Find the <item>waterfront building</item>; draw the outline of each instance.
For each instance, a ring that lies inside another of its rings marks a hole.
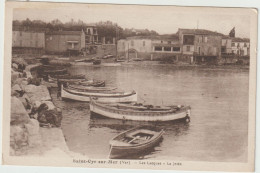
[[[241,38],[236,37],[232,38],[232,46],[231,44],[232,49],[232,53],[236,55],[237,56],[245,56],[249,57],[250,55],[250,40],[246,38]]]
[[[37,32],[31,31],[13,31],[12,34],[12,49],[13,53],[23,53],[36,54],[40,54],[44,53],[45,45],[45,33],[41,31]]]
[[[85,41],[86,45],[92,44],[96,44],[99,43],[100,39],[99,41],[99,38],[96,26],[94,25],[88,25],[87,27],[86,25],[85,32]]]
[[[232,49],[231,44],[232,46],[232,41],[231,37],[224,35],[222,37],[221,50],[222,56],[224,55],[228,55],[232,54]]]
[[[181,49],[177,35],[173,34],[173,35],[150,36],[139,36],[127,37],[129,38],[119,40],[117,46],[118,55],[127,59],[136,59],[136,58],[144,60],[154,60],[171,59],[174,61],[178,60],[179,55],[180,57]]]
[[[171,62],[179,61],[181,56],[181,46],[180,44],[178,35],[174,34],[170,34],[172,35],[166,35],[156,36],[152,41],[152,51],[151,60],[160,60],[164,59],[168,61],[173,61]]]
[[[216,64],[219,58],[220,60],[221,56],[221,52],[222,38],[223,34],[203,29],[179,29],[177,33],[179,36],[180,43],[182,47],[182,59],[187,62],[201,64],[205,63]]]
[[[129,38],[119,40],[117,44],[117,49],[118,55],[119,57],[123,57],[129,60],[132,59],[137,58],[146,59],[150,59],[152,50],[152,40],[150,37],[144,36],[136,36],[132,37],[127,37]]]
[[[82,31],[56,31],[52,32],[46,33],[46,39],[45,37],[46,47],[46,52],[51,54],[55,53],[56,54],[62,54],[67,53],[68,55],[77,54],[84,48],[85,48],[85,33]]]

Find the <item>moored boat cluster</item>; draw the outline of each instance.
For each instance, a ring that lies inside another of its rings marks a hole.
[[[57,69],[55,74],[55,70],[47,70],[43,74],[47,75],[48,82],[57,82],[59,96],[64,100],[68,100],[85,102],[89,102],[91,115],[97,115],[108,118],[117,119],[124,121],[137,121],[160,122],[171,121],[180,119],[184,119],[186,122],[190,122],[191,107],[189,106],[178,105],[160,106],[146,105],[137,102],[137,93],[135,90],[126,92],[118,91],[116,87],[105,87],[105,81],[86,79],[84,75],[80,75],[72,76],[67,74],[67,71],[63,70],[61,74],[62,69]],[[139,126],[119,134],[110,141],[110,149],[109,158],[121,158],[131,154],[142,152],[154,147],[161,141],[164,130],[162,129],[158,129],[153,126]],[[122,153],[126,153],[123,156]]]

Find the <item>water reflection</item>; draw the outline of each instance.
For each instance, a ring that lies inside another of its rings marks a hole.
[[[174,136],[181,135],[185,135],[189,129],[189,123],[185,122],[185,120],[178,120],[167,122],[154,122],[134,121],[122,120],[116,119],[102,118],[92,114],[89,123],[89,127],[92,128],[102,128],[104,127],[109,128],[115,130],[119,132],[123,132],[123,131],[137,126],[141,126],[143,125],[148,126],[152,126],[157,127],[161,129],[164,129],[167,135],[167,131],[168,132],[172,135],[176,135]]]

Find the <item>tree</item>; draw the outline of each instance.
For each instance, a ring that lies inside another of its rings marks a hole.
[[[230,38],[231,37],[235,37],[235,26],[229,33]]]
[[[22,21],[22,26],[26,29],[24,30],[29,30],[29,29],[32,25],[32,23],[30,19],[28,17],[27,19]]]

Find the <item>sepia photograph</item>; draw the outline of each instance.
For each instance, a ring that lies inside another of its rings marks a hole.
[[[189,7],[179,6],[133,5],[41,2],[5,2],[4,78],[3,135],[3,165],[92,167],[97,168],[120,168],[213,171],[254,171],[256,87],[257,10],[252,8]]]

